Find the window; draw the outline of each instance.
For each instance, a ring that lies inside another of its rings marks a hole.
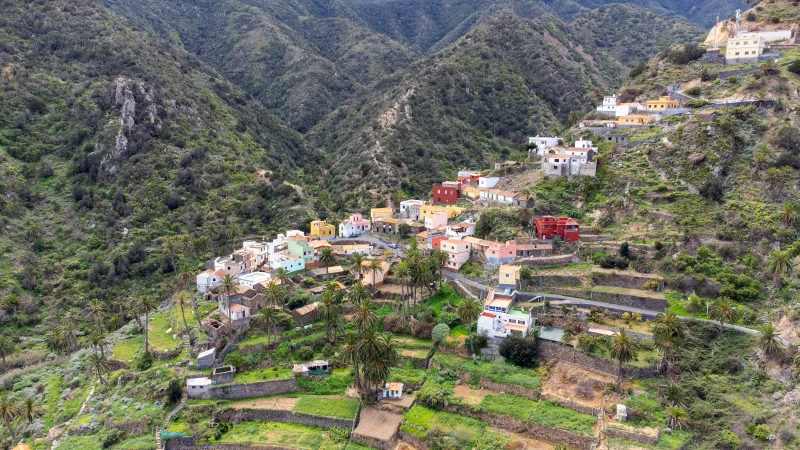
[[[735,45],[738,45],[736,46],[740,45],[740,42],[736,42]]]
[[[744,53],[745,55],[749,55],[749,51],[745,51]]]
[[[736,54],[738,57],[739,53],[740,52],[735,52],[735,56]]]
[[[744,45],[748,45],[748,41],[744,41],[743,44]]]

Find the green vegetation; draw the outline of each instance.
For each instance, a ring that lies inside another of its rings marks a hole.
[[[235,376],[235,383],[249,383],[261,381],[277,380],[288,379],[292,378],[292,370],[284,367],[273,366],[275,367],[259,369],[238,373]]]
[[[359,404],[357,400],[345,398],[321,397],[317,396],[302,396],[292,411],[320,416],[347,419],[354,419],[359,409]]]
[[[346,443],[339,443],[324,435],[324,428],[285,423],[267,422],[243,422],[232,426],[218,439],[211,442],[239,444],[272,445],[284,446],[301,450],[342,450],[346,449]]]
[[[593,435],[593,426],[598,421],[596,417],[571,410],[560,406],[553,402],[535,402],[519,396],[508,394],[486,396],[477,407],[481,409],[510,416],[523,421],[529,421],[570,431],[578,434]]]
[[[114,346],[113,354],[113,358],[126,362],[132,361],[143,348],[143,336],[137,336],[135,337],[126,339],[121,341]]]
[[[529,389],[537,390],[541,388],[541,380],[536,371],[531,369],[521,369],[505,362],[501,360],[489,361],[485,361],[465,359],[453,355],[440,353],[433,357],[433,362],[449,370],[472,374],[476,382],[478,378],[484,378],[495,382],[519,385]]]
[[[461,448],[470,448],[483,433],[486,428],[486,422],[475,419],[432,409],[419,405],[415,405],[405,414],[401,429],[424,440],[439,435],[446,436],[456,440]]]
[[[179,330],[174,330],[172,329],[168,315],[163,313],[159,313],[154,315],[150,323],[150,328],[149,341],[151,346],[157,351],[162,351],[173,350],[181,345],[181,340],[173,337],[173,336]]]

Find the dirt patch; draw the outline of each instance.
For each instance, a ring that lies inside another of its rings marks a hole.
[[[399,295],[402,294],[402,286],[393,284],[384,284],[378,288],[378,292],[384,293],[387,294],[395,294]]]
[[[401,354],[403,357],[418,358],[425,356],[425,352],[412,350],[403,350]]]
[[[391,440],[396,434],[402,420],[402,415],[386,411],[373,407],[365,407],[361,412],[359,424],[354,431],[355,434],[387,441]]]
[[[474,389],[468,386],[463,384],[455,387],[454,394],[458,397],[463,398],[467,403],[475,405],[479,404],[486,396],[491,395],[497,395],[501,393],[492,390],[486,389]]]
[[[600,408],[609,407],[613,404],[618,403],[619,398],[617,394],[603,395],[604,386],[615,383],[614,377],[594,372],[559,360],[551,369],[549,379],[542,384],[542,395],[555,397],[573,402],[587,407]]]
[[[542,450],[552,450],[555,448],[556,444],[552,442],[534,438],[526,436],[521,434],[513,433],[503,429],[499,429],[490,427],[491,430],[509,436],[512,440],[509,449]]]
[[[289,411],[293,410],[300,398],[274,397],[268,397],[266,398],[262,398],[243,401],[232,403],[231,407],[235,409],[257,409],[278,410]]]
[[[405,442],[399,441],[396,445],[393,450],[417,450],[417,448]]]

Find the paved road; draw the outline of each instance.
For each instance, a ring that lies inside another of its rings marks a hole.
[[[574,297],[560,295],[541,292],[529,292],[527,291],[523,293],[527,296],[543,296],[550,301],[550,306],[556,306],[565,305],[570,306],[574,305],[583,306],[594,306],[627,312],[638,312],[644,315],[649,315],[653,316],[664,312],[608,303]],[[452,279],[457,280],[463,284],[485,291],[489,290],[490,286],[478,283],[468,279],[460,274],[448,271],[445,271],[445,276]],[[730,324],[724,324],[724,328],[738,331],[753,335],[758,335],[759,331],[741,326]],[[694,320],[718,324],[718,322],[710,320],[683,316],[678,316],[682,319],[689,320]],[[793,344],[783,339],[779,339],[782,344],[787,347]]]

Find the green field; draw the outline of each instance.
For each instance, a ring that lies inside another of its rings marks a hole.
[[[149,325],[149,333],[148,337],[150,346],[157,351],[164,351],[173,350],[181,345],[181,340],[173,338],[173,333],[177,333],[179,331],[175,329],[169,332],[166,331],[171,328],[169,316],[164,313],[159,313],[154,315]]]
[[[346,443],[338,443],[326,437],[324,428],[293,424],[269,422],[243,422],[235,425],[229,430],[223,434],[218,442],[223,443],[272,445],[283,446],[300,450],[344,450],[348,447]]]
[[[475,441],[483,434],[487,427],[486,423],[480,420],[455,414],[435,410],[419,405],[415,405],[405,415],[401,429],[424,440],[428,433],[432,431],[453,438],[462,444],[459,448],[471,448]]]
[[[571,410],[560,406],[553,402],[537,402],[521,397],[509,394],[487,395],[479,405],[481,409],[510,416],[523,421],[528,421],[561,429],[584,435],[594,435],[592,427],[598,422],[596,417]]]
[[[442,368],[471,374],[475,377],[479,377],[499,383],[505,383],[519,385],[529,389],[537,390],[541,388],[541,380],[535,370],[518,368],[501,360],[490,361],[483,361],[471,360],[448,354],[439,353],[432,360],[442,366]]]
[[[291,369],[275,366],[270,368],[264,368],[245,372],[237,373],[234,381],[237,383],[249,383],[263,381],[287,379],[293,378]]]
[[[359,404],[357,400],[348,398],[340,398],[316,396],[302,396],[292,411],[318,416],[338,418],[351,420],[355,418],[358,412]]]
[[[120,341],[114,347],[113,354],[113,358],[121,361],[128,362],[132,361],[143,348],[143,335],[140,335]]]

